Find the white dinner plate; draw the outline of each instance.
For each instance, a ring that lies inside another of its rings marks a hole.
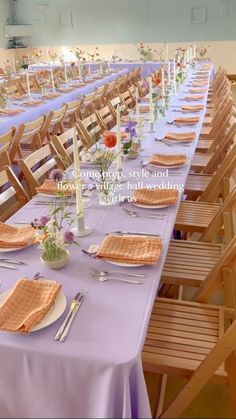
[[[159,205],[153,206],[155,205],[149,205],[139,204],[132,201],[131,203],[135,206],[140,208],[149,209],[157,209],[166,208],[172,205],[169,204],[163,205]]]
[[[112,264],[113,265],[119,266],[122,267],[131,267],[129,268],[140,267],[145,266],[145,264],[130,264],[118,262],[111,261],[109,260],[105,260],[108,262]]]
[[[180,168],[180,169],[185,166],[186,166],[187,162],[185,163],[184,164],[180,166],[181,165],[169,166],[163,166],[155,165],[150,163],[150,164],[147,165],[150,166],[154,168],[161,169],[176,169]]]
[[[41,322],[34,326],[34,328],[30,331],[32,332],[36,332],[34,331],[40,330],[50,325],[56,321],[63,313],[65,311],[66,305],[66,298],[64,294],[61,289],[56,299],[54,304],[50,310],[45,316]],[[0,295],[0,306],[8,296],[12,290],[8,290]]]

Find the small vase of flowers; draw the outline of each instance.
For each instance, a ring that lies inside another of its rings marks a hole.
[[[40,247],[43,251],[41,258],[40,257],[42,263],[52,269],[58,269],[67,265],[70,259],[69,251],[67,250],[67,246],[74,244],[78,245],[70,228],[74,220],[71,218],[71,214],[68,210],[68,196],[65,196],[63,192],[59,192],[55,196],[55,198],[50,205],[49,210],[49,215],[36,218],[32,224],[36,231],[36,240],[40,245]],[[57,184],[63,180],[63,171],[56,169],[50,173],[50,179]]]

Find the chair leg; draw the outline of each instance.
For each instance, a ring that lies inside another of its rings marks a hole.
[[[167,381],[167,375],[165,374],[162,375],[161,383],[160,394],[158,399],[157,400],[155,409],[154,414],[154,418],[158,418],[161,414],[162,413],[164,404],[165,396]]]

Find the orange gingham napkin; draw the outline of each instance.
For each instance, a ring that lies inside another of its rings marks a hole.
[[[207,92],[207,89],[203,88],[193,88],[195,89],[191,89],[190,88],[189,93],[194,94],[199,93],[203,93]]]
[[[140,105],[139,106],[139,112],[142,113],[146,113],[150,112],[150,106]]]
[[[181,166],[185,165],[186,161],[186,155],[173,155],[157,154],[153,154],[150,159],[149,162],[151,164],[159,166],[164,166],[162,167],[169,166],[167,167],[174,166]]]
[[[199,79],[200,80],[193,81],[192,84],[193,87],[207,87],[208,85],[208,83],[206,79],[203,80]]]
[[[98,251],[96,256],[101,259],[104,259],[116,262],[131,264],[136,264],[155,265],[160,257],[162,246],[161,239],[155,237],[151,238],[147,236],[136,236],[128,235],[124,236],[108,235],[103,241]]]
[[[24,110],[20,109],[0,109],[0,114],[9,116],[18,114],[24,112]]]
[[[44,103],[44,101],[42,100],[31,100],[29,101],[25,101],[21,104],[24,106],[29,106],[27,107],[33,106],[37,106]]]
[[[194,125],[198,123],[199,123],[200,120],[199,117],[188,117],[184,118],[178,117],[180,118],[175,118],[173,121],[173,123],[184,125],[187,124],[187,125],[191,124]]]
[[[0,222],[0,249],[3,248],[24,248],[34,243],[35,231],[33,227],[29,226],[20,227],[16,227],[9,225]]]
[[[202,105],[185,105],[181,107],[181,110],[184,111],[192,112],[196,112],[200,111],[204,109],[204,106]]]
[[[198,94],[200,95],[190,95],[185,97],[184,99],[190,101],[201,100],[205,98],[205,96]]]
[[[172,205],[176,204],[179,194],[178,190],[174,189],[139,189],[135,191],[134,192],[133,197],[135,202],[139,204],[150,205],[150,206],[165,205]]]
[[[37,194],[38,193],[48,194],[51,195],[60,193],[64,193],[64,195],[70,196],[74,194],[76,190],[72,189],[60,189],[56,183],[52,180],[48,179],[46,179],[40,187],[36,187]],[[65,183],[67,182],[62,182]]]
[[[0,307],[0,330],[11,332],[29,333],[45,316],[49,311],[53,305],[58,295],[61,288],[61,284],[48,280],[33,280],[22,278],[20,278],[6,299]]]
[[[169,133],[165,134],[165,137],[163,137],[167,140],[170,140],[183,142],[192,141],[195,139],[195,134],[194,132],[191,132],[187,133]]]

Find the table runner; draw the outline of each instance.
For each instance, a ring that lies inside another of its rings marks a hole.
[[[153,305],[159,285],[161,274],[181,197],[177,205],[159,210],[159,214],[166,214],[165,220],[150,220],[143,218],[132,218],[124,213],[119,205],[108,207],[99,206],[96,194],[91,207],[86,209],[86,224],[93,228],[93,232],[90,236],[80,239],[80,247],[71,248],[71,263],[60,271],[52,271],[39,263],[40,251],[35,247],[15,253],[11,253],[11,257],[26,261],[27,265],[17,271],[1,272],[2,285],[1,290],[5,291],[14,285],[19,276],[31,277],[38,271],[47,278],[62,282],[68,303],[79,289],[84,288],[89,292],[72,327],[67,341],[62,344],[55,342],[53,338],[61,323],[61,319],[43,330],[33,333],[29,336],[18,336],[5,333],[0,334],[1,373],[0,378],[0,417],[53,418],[67,417],[76,418],[150,418],[151,414],[142,370],[141,353]],[[100,244],[106,233],[117,230],[155,233],[162,235],[163,251],[157,267],[149,267],[137,268],[137,272],[148,274],[142,285],[123,284],[113,281],[101,283],[89,278],[89,265],[102,270],[117,269],[106,262],[94,260],[83,254],[80,249],[88,249],[90,244]],[[123,185],[122,195],[126,196],[132,193],[131,187],[142,187],[149,184],[160,185],[164,183],[170,187],[176,184],[181,191],[186,180],[201,129],[205,111],[199,112],[200,122],[195,128],[191,127],[196,133],[196,138],[187,148],[180,145],[170,148],[165,143],[154,141],[155,137],[162,137],[171,130],[167,121],[177,116],[176,112],[169,111],[166,118],[156,122],[154,133],[147,132],[143,141],[143,150],[139,159],[124,162],[124,170],[129,182]],[[141,162],[155,153],[188,154],[188,164],[180,169],[181,176],[153,177],[141,167]],[[44,207],[33,206],[33,200],[9,219],[11,223],[33,220],[37,216],[48,213]],[[173,106],[187,103],[182,100],[183,92],[179,92],[172,102]],[[173,126],[171,131],[186,132],[186,127],[177,128]],[[201,103],[206,104],[206,97]],[[181,90],[187,90],[185,85]]]

